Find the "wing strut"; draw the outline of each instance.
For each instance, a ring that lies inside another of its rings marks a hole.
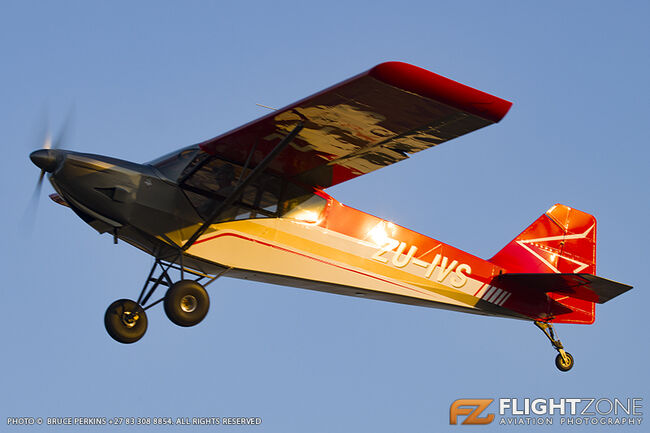
[[[295,137],[303,128],[303,123],[299,122],[292,131],[281,140],[275,147],[252,171],[244,180],[239,182],[233,191],[209,216],[205,221],[185,243],[181,249],[184,251],[194,244],[196,241],[221,214],[222,212],[232,205],[239,195],[243,192],[244,188],[257,178],[284,148],[288,146]]]

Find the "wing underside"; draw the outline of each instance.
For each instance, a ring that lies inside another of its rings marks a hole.
[[[304,128],[287,148],[280,153],[268,167],[268,171],[293,183],[320,189],[329,187],[407,158],[412,154],[499,121],[507,112],[511,103],[414,66],[398,62],[387,62],[379,65],[361,74],[234,130],[200,144],[201,149],[209,154],[239,165],[249,161],[250,167],[254,167],[274,148],[277,143],[301,122]]]

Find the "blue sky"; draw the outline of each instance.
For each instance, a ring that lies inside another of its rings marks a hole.
[[[407,2],[247,2],[3,1],[0,5],[0,132],[3,144],[0,183],[5,210],[0,215],[4,229],[0,380],[0,426],[8,416],[81,416],[262,417],[261,427],[219,427],[215,430],[306,432],[356,431],[417,432],[467,430],[447,423],[450,403],[459,398],[552,397],[641,397],[646,408],[649,396],[648,293],[649,148],[648,115],[650,111],[648,2]],[[531,323],[364,300],[223,278],[210,286],[211,311],[198,327],[184,330],[170,323],[159,306],[149,310],[149,331],[137,345],[120,345],[109,338],[102,327],[105,308],[115,299],[136,296],[153,260],[142,252],[99,235],[68,210],[46,199],[52,188],[46,183],[32,235],[22,230],[25,211],[39,173],[27,156],[39,143],[45,111],[55,131],[74,106],[74,123],[66,148],[141,162],[218,134],[267,113],[255,103],[280,107],[387,60],[403,60],[514,102],[504,121],[327,191],[340,201],[487,258],[558,201],[597,216],[598,222],[598,275],[636,286],[632,291],[598,308],[595,325],[557,325],[558,334],[577,362],[571,373],[559,373],[553,365],[554,349]],[[495,423],[475,430],[502,430]],[[163,431],[161,427],[139,427],[138,431]]]

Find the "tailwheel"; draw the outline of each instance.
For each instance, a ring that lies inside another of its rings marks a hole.
[[[203,286],[197,282],[192,280],[182,280],[171,285],[166,294],[164,300],[164,308],[167,316],[175,325],[186,327],[194,326],[201,322],[206,315],[209,309],[209,297],[207,292]]]
[[[147,329],[147,317],[143,308],[137,303],[128,299],[121,299],[112,303],[106,311],[104,319],[105,328],[110,336],[115,340],[121,343],[128,344],[138,341],[145,333]]]
[[[552,323],[535,321],[535,325],[542,330],[553,346],[558,352],[558,354],[555,359],[556,367],[561,371],[565,372],[570,370],[574,364],[574,360],[571,354],[565,351],[563,346],[559,339],[556,339]]]
[[[572,368],[574,364],[574,360],[571,354],[567,352],[564,353],[565,357],[562,356],[562,354],[558,354],[555,359],[555,363],[557,368],[561,371],[568,371]]]

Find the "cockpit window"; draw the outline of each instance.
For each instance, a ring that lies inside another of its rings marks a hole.
[[[314,223],[318,222],[322,217],[323,212],[327,204],[327,200],[317,195],[311,194],[291,199],[283,202],[284,211],[281,217],[297,220],[303,222]]]
[[[264,172],[246,187],[228,209],[223,209],[216,222],[245,219],[272,217],[284,217],[306,222],[316,222],[320,217],[327,203],[325,199],[316,195],[311,191],[288,182],[284,179],[271,173]],[[179,184],[198,213],[205,220],[236,190],[238,183],[244,181],[250,174],[252,169],[200,152],[190,157],[191,161],[177,176]]]
[[[250,173],[252,169],[245,169],[239,165],[213,157],[191,165],[181,177],[182,180],[191,171],[190,176],[182,182],[181,187],[185,190],[188,197],[202,218],[206,219],[236,188],[238,182],[243,181]],[[219,217],[219,221],[277,216],[277,210],[282,188],[282,179],[263,172],[254,182],[246,187],[232,206]],[[195,166],[200,163],[200,167]]]
[[[155,167],[170,180],[176,181],[184,170],[200,151],[198,146],[191,146],[178,151],[172,152],[147,163]]]

